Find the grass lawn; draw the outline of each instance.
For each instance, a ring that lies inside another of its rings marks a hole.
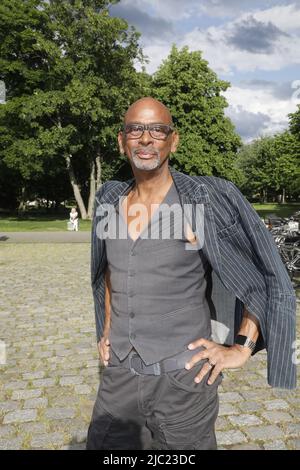
[[[23,217],[11,216],[0,216],[0,232],[42,231],[66,231],[68,218],[61,215],[58,216],[36,215],[33,212]],[[275,214],[280,217],[287,217],[291,215],[296,211],[300,210],[300,204],[296,203],[282,205],[269,203],[271,204],[253,204],[253,206],[261,217],[265,217],[269,214]],[[91,221],[87,220],[79,220],[79,230],[84,231],[91,231]]]
[[[253,206],[260,216],[261,217],[265,218],[266,216],[270,214],[274,214],[279,217],[287,217],[291,216],[295,212],[300,210],[300,204],[298,203],[282,204],[277,204],[270,203],[266,204],[253,204]]]
[[[0,232],[12,232],[39,231],[37,232],[46,231],[66,231],[68,218],[61,217],[43,216],[36,216],[33,214],[31,214],[26,217],[18,218],[17,216],[13,217],[0,216]],[[87,220],[79,220],[79,230],[84,231],[91,231],[91,221]]]

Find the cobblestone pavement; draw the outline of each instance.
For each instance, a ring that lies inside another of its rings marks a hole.
[[[100,378],[95,338],[93,305],[89,279],[89,261],[90,247],[88,243],[76,244],[19,244],[0,244],[1,293],[0,300],[0,339],[6,343],[7,364],[0,366],[1,379],[0,398],[0,449],[83,449],[87,430]],[[273,389],[266,384],[265,353],[261,352],[254,356],[242,370],[226,371],[220,391],[220,411],[217,423],[217,437],[220,449],[300,449],[300,390],[292,391]]]

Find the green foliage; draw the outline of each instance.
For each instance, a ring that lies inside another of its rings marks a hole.
[[[294,113],[289,114],[290,124],[290,130],[291,132],[299,142],[300,140],[300,103],[298,106],[298,110]]]
[[[91,162],[99,155],[104,169],[110,165],[117,170],[119,166],[116,136],[121,117],[131,102],[143,95],[143,88],[147,81],[145,74],[135,72],[134,61],[144,59],[138,44],[138,33],[130,28],[123,19],[110,17],[107,8],[111,2],[96,0],[2,0],[0,11],[1,42],[0,51],[1,79],[5,81],[8,91],[8,102],[0,107],[0,158],[9,167],[18,171],[23,185],[44,176],[50,167],[53,173],[61,174],[66,169],[66,157],[71,157],[73,167],[78,169],[77,178],[82,187],[87,186]]]
[[[243,174],[241,187],[250,197],[258,193],[261,199],[265,199],[268,193],[273,195],[280,194],[284,189],[290,196],[295,197],[299,194],[300,180],[300,159],[299,144],[295,136],[288,131],[270,137],[262,137],[249,144],[243,146],[238,156],[238,165]]]
[[[220,176],[236,181],[238,177],[238,172],[234,165],[237,150],[241,143],[239,136],[235,133],[234,128],[229,118],[225,117],[224,110],[227,105],[225,97],[221,94],[229,87],[229,83],[218,79],[217,75],[208,67],[208,63],[202,58],[200,51],[190,52],[186,46],[179,51],[174,45],[169,56],[154,75],[152,85],[153,95],[168,106],[172,114],[175,125],[179,132],[181,141],[178,151],[172,157],[172,164],[178,169],[193,175],[202,174]]]

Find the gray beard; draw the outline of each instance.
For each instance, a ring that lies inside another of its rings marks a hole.
[[[139,169],[140,170],[144,170],[148,171],[153,170],[159,168],[160,164],[161,164],[160,160],[160,156],[159,152],[150,159],[152,160],[143,160],[139,158],[139,157],[135,155],[135,151],[133,151],[131,155],[133,164],[134,164],[135,168]]]

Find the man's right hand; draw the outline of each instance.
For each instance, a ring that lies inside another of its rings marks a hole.
[[[107,366],[110,355],[110,344],[108,336],[103,336],[98,343],[98,348],[100,359],[101,364],[105,366]]]

